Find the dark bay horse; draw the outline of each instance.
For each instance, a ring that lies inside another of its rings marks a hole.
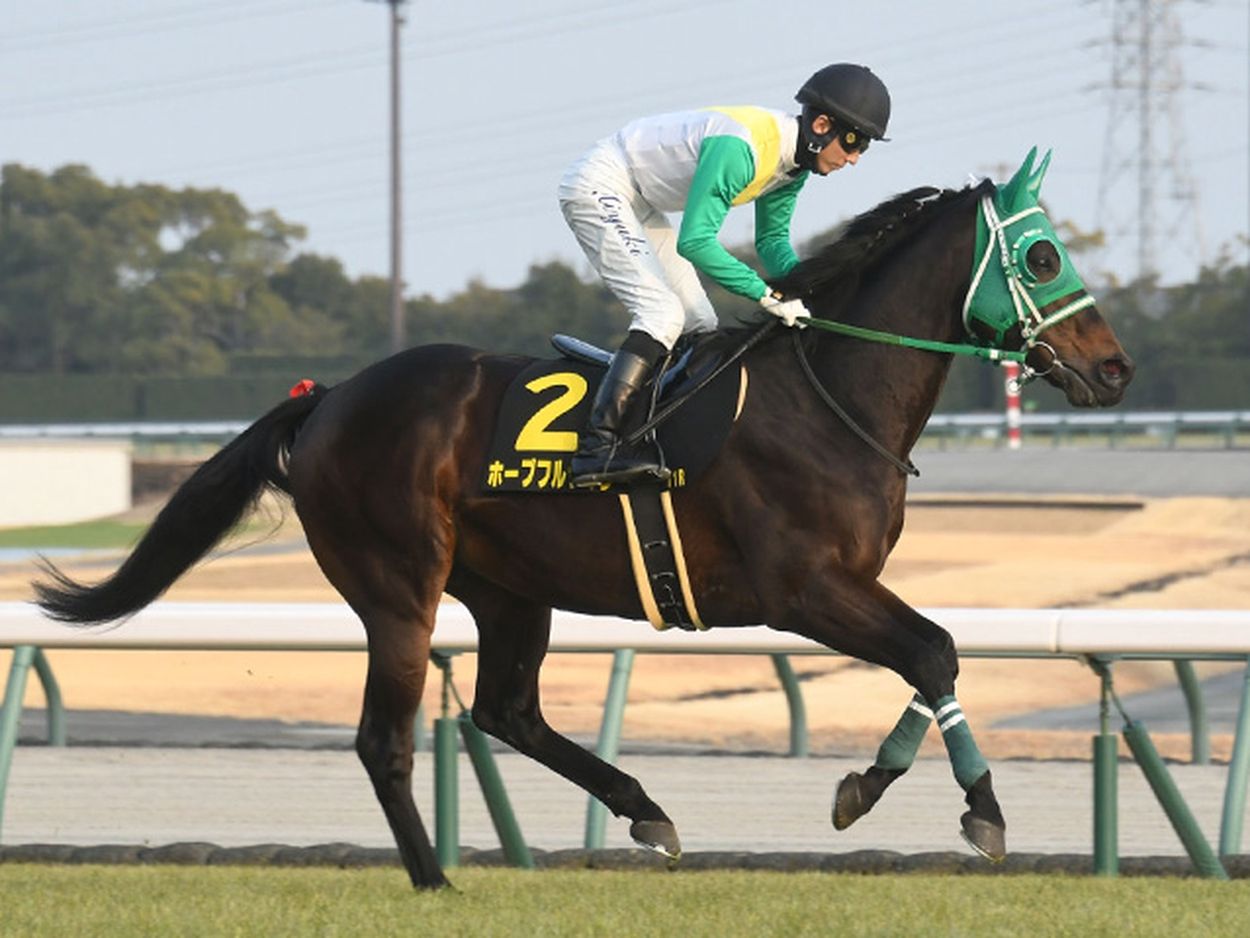
[[[629,821],[636,841],[674,857],[681,851],[675,826],[635,780],[554,731],[541,714],[538,680],[554,608],[643,618],[616,497],[609,494],[486,494],[480,473],[502,393],[529,359],[440,344],[414,348],[373,365],[337,387],[282,402],[211,458],[176,492],[120,569],[98,585],[76,584],[49,566],[50,581],[36,584],[40,604],[52,616],[76,624],[124,618],[152,601],[225,536],[267,486],[290,494],[319,566],[361,619],[368,637],[368,674],[356,745],[415,887],[447,884],[412,797],[412,723],[424,686],[437,605],[446,591],[468,606],[479,628],[479,666],[472,716],[478,726],[579,785]],[[763,623],[895,671],[918,692],[865,774],[852,773],[838,785],[833,821],[841,829],[868,810],[910,763],[931,720],[937,720],[969,808],[960,821],[966,840],[993,860],[1005,854],[1004,826],[987,767],[955,700],[957,657],[950,635],[882,586],[877,579],[903,527],[907,477],[830,411],[797,364],[792,331],[777,326],[742,358],[751,380],[744,407],[721,453],[702,477],[672,494],[692,586],[705,624],[714,628]],[[836,243],[801,264],[779,287],[806,299],[815,316],[937,342],[960,343],[987,327],[961,316],[975,273],[979,212],[992,197],[1003,215],[1017,211],[1002,188],[986,183],[959,191],[915,190],[858,217]],[[899,460],[905,459],[931,416],[952,356],[806,329],[801,342],[816,380],[872,440]],[[1006,349],[1027,348],[1030,362],[1076,406],[1108,406],[1120,401],[1134,368],[1099,312],[1079,288],[1038,307],[1036,319],[1000,331]],[[1058,244],[1031,235],[1014,277],[1033,283],[1051,283],[1065,255]],[[1038,342],[1035,323],[1053,319]]]

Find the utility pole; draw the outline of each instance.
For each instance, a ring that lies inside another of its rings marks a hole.
[[[1201,87],[1185,83],[1178,50],[1186,43],[1177,9],[1183,0],[1103,0],[1112,9],[1111,70],[1109,81],[1093,87],[1110,90],[1098,195],[1098,224],[1109,240],[1132,239],[1136,247],[1136,278],[1141,279],[1159,274],[1156,247],[1161,233],[1170,244],[1184,244],[1184,239],[1174,237],[1182,226],[1192,232],[1195,258],[1201,263],[1205,249],[1195,183],[1181,160],[1187,141],[1179,106],[1180,92]],[[1161,217],[1160,202],[1170,199],[1177,208],[1166,217]]]
[[[404,21],[400,9],[407,0],[380,0],[390,7],[390,131],[389,150],[390,172],[390,351],[393,355],[406,347],[403,294],[402,251],[403,232],[402,213],[401,109],[400,54],[400,31]]]

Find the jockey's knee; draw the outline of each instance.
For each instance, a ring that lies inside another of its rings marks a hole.
[[[692,309],[687,309],[683,331],[687,334],[715,331],[720,324],[717,317],[709,302],[705,307],[700,307]]]
[[[684,314],[676,303],[674,309],[651,307],[635,310],[629,329],[631,334],[637,332],[643,333],[663,346],[665,351],[671,350],[683,332]]]

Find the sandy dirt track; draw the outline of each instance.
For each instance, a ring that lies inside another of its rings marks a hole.
[[[1048,503],[998,501],[991,506],[960,499],[916,499],[910,506],[906,529],[882,579],[891,589],[916,606],[1210,608],[1250,607],[1250,499],[1182,498],[1139,501],[1110,499],[1054,500]],[[354,723],[358,712],[365,657],[359,654],[99,652],[50,652],[68,707],[247,716]],[[634,670],[625,727],[627,739],[741,749],[784,750],[788,734],[785,701],[768,659],[640,655]],[[991,724],[1002,717],[1097,699],[1097,682],[1089,671],[1076,663],[965,660],[959,684],[959,696],[988,756],[1087,757],[1089,733],[994,731]],[[843,658],[794,660],[803,683],[814,752],[871,752],[909,699],[911,693],[893,673]],[[174,600],[337,601],[289,517],[272,537],[257,546],[219,555],[184,578],[167,596]],[[555,655],[543,670],[544,711],[552,724],[566,733],[596,733],[610,665],[605,656]],[[1121,695],[1175,681],[1167,663],[1119,664],[1115,678]],[[27,563],[0,565],[0,599],[28,599],[32,566]],[[67,573],[93,581],[108,573],[117,557],[66,560]],[[472,655],[456,660],[456,685],[470,698],[474,672]],[[1162,752],[1184,758],[1190,745],[1185,737],[1159,737]],[[1215,757],[1227,757],[1232,739],[1217,734],[1211,742]],[[438,702],[434,678],[426,689],[427,709]],[[43,704],[33,680],[26,703]],[[1201,676],[1227,665],[1198,665]],[[941,746],[933,733],[927,745]]]

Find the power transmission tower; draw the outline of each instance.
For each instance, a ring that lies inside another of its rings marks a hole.
[[[1133,240],[1136,250],[1136,278],[1158,276],[1157,250],[1161,234],[1175,248],[1187,251],[1200,264],[1205,251],[1195,183],[1180,159],[1188,148],[1180,107],[1180,92],[1203,87],[1185,83],[1179,49],[1188,44],[1182,32],[1178,7],[1189,0],[1101,0],[1112,14],[1110,82],[1093,86],[1109,90],[1098,200],[1098,222],[1109,243]]]
[[[389,143],[390,179],[390,353],[400,352],[406,345],[403,299],[402,248],[402,186],[401,133],[400,30],[404,22],[400,9],[407,0],[380,0],[390,6],[390,139]]]

